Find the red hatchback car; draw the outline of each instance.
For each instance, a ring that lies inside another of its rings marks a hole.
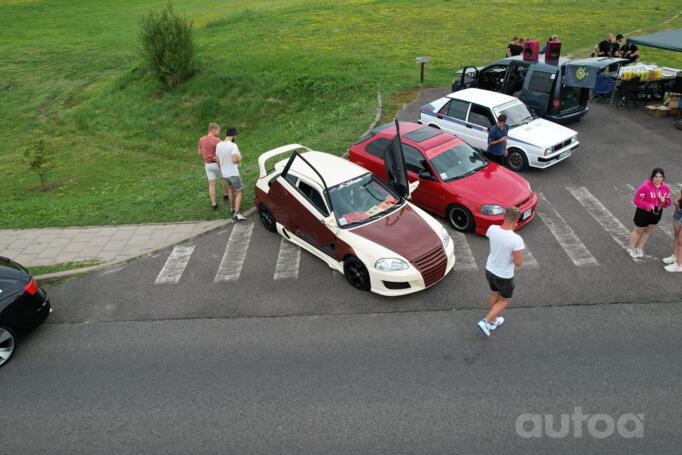
[[[471,231],[484,235],[491,224],[502,224],[505,207],[516,206],[521,212],[518,228],[522,227],[534,218],[538,200],[537,196],[523,177],[488,160],[480,153],[452,134],[430,127],[408,122],[399,122],[401,141],[410,182],[420,180],[419,186],[410,199],[418,206],[449,221],[456,230],[464,232]],[[387,178],[384,162],[384,152],[396,133],[396,127],[392,122],[375,129],[352,145],[349,150],[349,157],[352,162],[364,167],[386,182]]]

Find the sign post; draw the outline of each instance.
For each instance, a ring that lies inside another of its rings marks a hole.
[[[428,56],[423,56],[421,57],[417,57],[416,59],[416,63],[420,64],[420,83],[422,83],[423,85],[424,79],[424,70],[425,64],[430,62],[432,57]]]

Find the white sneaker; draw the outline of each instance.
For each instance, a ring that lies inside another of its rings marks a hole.
[[[662,262],[666,264],[672,264],[676,262],[676,256],[674,255],[672,255],[668,257],[662,259]]]
[[[490,335],[490,330],[486,321],[484,320],[486,319],[481,319],[477,324],[478,327],[485,336],[489,337]]]
[[[504,318],[500,316],[501,317],[497,317],[495,321],[487,323],[489,330],[492,331],[499,327],[500,326],[504,323]]]
[[[241,213],[237,212],[236,212],[232,215],[232,219],[237,222],[246,220],[246,216],[245,218]]]
[[[665,266],[664,269],[669,272],[682,272],[682,266],[681,266],[676,263],[672,263],[672,264]]]
[[[638,248],[635,249],[637,259],[638,258],[642,258],[644,255],[643,250]]]
[[[637,250],[634,248],[627,247],[627,253],[633,258],[637,258],[638,256]]]

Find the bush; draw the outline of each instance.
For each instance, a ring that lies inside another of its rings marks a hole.
[[[45,141],[42,137],[37,139],[29,146],[24,149],[24,161],[31,171],[35,172],[39,176],[41,183],[41,187],[43,191],[47,191],[48,189],[47,173],[54,168],[55,161],[55,157],[48,149]]]
[[[160,12],[151,11],[139,21],[141,27],[140,36],[144,56],[162,84],[168,89],[173,89],[183,82],[187,81],[196,73],[197,69],[195,60],[196,44],[193,34],[193,24],[185,17],[175,13],[172,3],[168,2],[166,8]]]

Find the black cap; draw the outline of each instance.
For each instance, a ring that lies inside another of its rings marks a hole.
[[[227,136],[234,137],[238,135],[238,133],[237,129],[233,127],[229,127],[226,132],[225,135]]]
[[[625,37],[624,36],[623,34],[617,34],[616,39],[617,40],[619,40]]]

